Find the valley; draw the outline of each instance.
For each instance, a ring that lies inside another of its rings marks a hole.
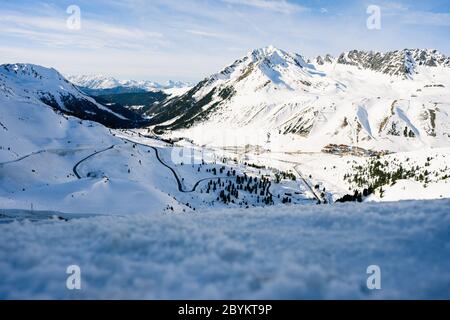
[[[388,54],[382,59],[386,69],[372,69],[373,55],[350,52],[335,58],[329,56],[312,60],[270,46],[252,51],[218,73],[206,78],[193,87],[177,82],[161,85],[148,81],[122,81],[102,76],[69,77],[78,84],[74,85],[55,70],[32,65],[5,65],[0,68],[2,137],[0,147],[0,202],[3,208],[13,209],[34,208],[47,211],[63,211],[67,208],[81,213],[122,214],[154,211],[190,212],[212,207],[231,207],[246,208],[279,205],[314,204],[331,204],[337,201],[387,201],[449,198],[450,102],[446,89],[450,84],[449,60],[437,51],[404,50]],[[397,68],[406,56],[409,68]],[[86,88],[97,92],[91,98]]]

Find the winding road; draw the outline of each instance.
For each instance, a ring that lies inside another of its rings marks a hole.
[[[216,177],[205,178],[200,180],[196,182],[191,190],[187,190],[183,189],[182,179],[178,175],[175,170],[162,159],[157,148],[122,137],[119,138],[125,141],[137,145],[144,147],[153,149],[155,153],[157,159],[162,165],[170,170],[175,178],[176,179],[179,192],[186,193],[190,193],[195,192],[198,186],[203,182],[207,181],[211,181],[219,179],[227,179],[231,177],[226,176],[220,177],[216,176]],[[80,161],[80,163],[99,153],[109,150],[106,149],[90,156]],[[270,196],[274,196],[270,191],[271,184],[270,181],[267,190],[267,191]],[[313,193],[315,196],[314,192]]]
[[[159,153],[159,150],[155,147],[133,141],[126,138],[121,137],[122,140],[133,144],[152,149],[155,153],[156,157],[160,164],[170,170],[174,177],[177,183],[178,190],[183,193],[190,193],[195,192],[198,187],[202,182],[211,181],[219,179],[225,179],[229,178],[228,176],[218,177],[219,176],[214,177],[206,178],[201,179],[196,182],[191,190],[186,190],[183,188],[182,179],[178,175],[174,168],[173,168],[162,159]],[[86,161],[100,154],[111,150],[118,145],[112,145],[107,148],[97,151],[87,156],[79,161],[73,166],[72,170],[74,175],[79,179],[83,178],[80,174],[78,170],[79,166]],[[11,161],[0,163],[0,167],[4,165],[21,161],[29,157],[50,151],[48,150],[40,150]],[[271,184],[269,183],[267,190],[271,196],[270,188]]]
[[[215,180],[220,178],[224,179],[229,177],[217,177],[205,178],[200,180],[196,182],[192,189],[193,190],[184,190],[183,187],[182,181],[176,172],[171,166],[164,162],[160,156],[158,149],[155,147],[140,143],[121,137],[121,139],[130,143],[153,149],[155,153],[157,159],[162,165],[170,170],[175,178],[177,182],[178,188],[179,191],[183,193],[190,193],[195,192],[200,183],[211,180]]]

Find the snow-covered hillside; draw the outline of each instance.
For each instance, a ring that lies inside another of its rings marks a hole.
[[[119,299],[353,299],[450,299],[450,248],[449,243],[450,201],[444,200],[378,204],[321,206],[275,207],[271,209],[229,210],[217,210],[185,215],[159,214],[139,216],[110,216],[79,219],[60,213],[26,213],[0,209],[0,299],[84,299],[88,298]],[[81,270],[81,290],[66,290],[66,268],[71,265],[78,265]],[[367,268],[376,264],[381,270],[381,290],[369,290],[367,286]],[[1,220],[25,216],[30,220],[3,224]]]
[[[145,92],[162,91],[166,92],[167,94],[171,94],[175,92],[181,92],[190,87],[189,83],[178,81],[174,81],[170,80],[163,84],[151,81],[123,80],[119,80],[112,77],[101,75],[71,75],[67,76],[68,80],[82,89],[88,91],[88,93],[94,93],[95,95],[109,93]]]
[[[155,154],[147,156],[135,149],[131,144],[113,136],[108,128],[92,121],[83,121],[63,114],[36,99],[28,99],[17,95],[17,90],[0,95],[0,208],[33,208],[43,210],[64,210],[71,208],[81,213],[124,213],[151,212],[155,210],[165,210],[168,206],[180,211],[186,207],[168,195],[177,191],[175,180],[171,180],[170,172],[162,170],[162,166],[153,158]],[[135,181],[133,177],[139,177],[140,181]],[[96,154],[100,159],[94,159]],[[95,160],[101,162],[96,165]]]
[[[164,211],[185,212],[207,207],[247,207],[272,205],[282,203],[300,203],[311,202],[310,196],[303,192],[303,188],[288,179],[275,185],[272,181],[277,172],[271,169],[256,169],[243,164],[217,157],[206,159],[201,152],[196,165],[176,161],[178,150],[168,143],[129,132],[113,131],[95,122],[84,121],[66,114],[72,114],[66,110],[62,113],[60,108],[66,108],[65,97],[74,95],[78,100],[87,101],[95,106],[103,107],[78,91],[73,85],[61,78],[54,78],[56,71],[35,66],[23,66],[24,69],[5,68],[7,75],[2,78],[0,101],[0,208],[20,209],[32,207],[37,210],[65,211],[68,207],[80,213],[120,214],[152,213]],[[287,199],[285,192],[299,193]],[[49,103],[50,96],[55,103]],[[89,113],[88,109],[80,110]]]
[[[380,53],[352,51],[344,54],[337,60],[329,56],[317,58],[313,63],[298,54],[291,54],[270,46],[266,48],[255,50],[217,73],[207,78],[185,94],[174,98],[147,111],[157,130],[170,130],[170,136],[190,138],[200,144],[229,146],[236,145],[256,144],[269,133],[277,144],[276,148],[286,151],[320,151],[329,144],[341,144],[377,150],[404,151],[421,149],[425,147],[450,147],[450,98],[447,91],[450,86],[449,58],[435,50],[404,50],[384,54]]]
[[[5,103],[24,102],[35,105],[40,105],[44,104],[51,107],[56,110],[68,115],[72,115],[85,120],[93,120],[114,127],[128,126],[139,123],[140,117],[124,108],[117,108],[114,110],[98,103],[93,99],[83,93],[54,69],[50,69],[40,66],[29,64],[8,64],[6,65],[0,65],[0,98],[6,101]]]

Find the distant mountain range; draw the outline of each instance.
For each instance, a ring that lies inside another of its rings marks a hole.
[[[79,87],[82,91],[92,95],[118,94],[123,93],[153,92],[158,91],[168,91],[170,94],[170,90],[186,88],[192,86],[188,83],[179,81],[169,81],[164,84],[151,81],[120,80],[102,75],[77,75],[73,76],[68,76],[67,79]]]

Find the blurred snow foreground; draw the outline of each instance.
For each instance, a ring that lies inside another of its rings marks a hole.
[[[273,299],[336,298],[377,299],[450,298],[450,200],[351,205],[275,207],[264,209],[210,211],[180,215],[168,214],[154,214],[142,216],[83,216],[56,214],[42,214],[42,219],[28,220],[29,213],[0,209],[1,218],[23,217],[0,223],[0,298],[75,299],[95,298],[182,299],[226,299],[269,298]],[[81,271],[81,290],[67,290],[67,267],[71,265],[78,265]],[[370,290],[367,286],[367,268],[372,265],[380,266],[381,274],[381,290]]]

